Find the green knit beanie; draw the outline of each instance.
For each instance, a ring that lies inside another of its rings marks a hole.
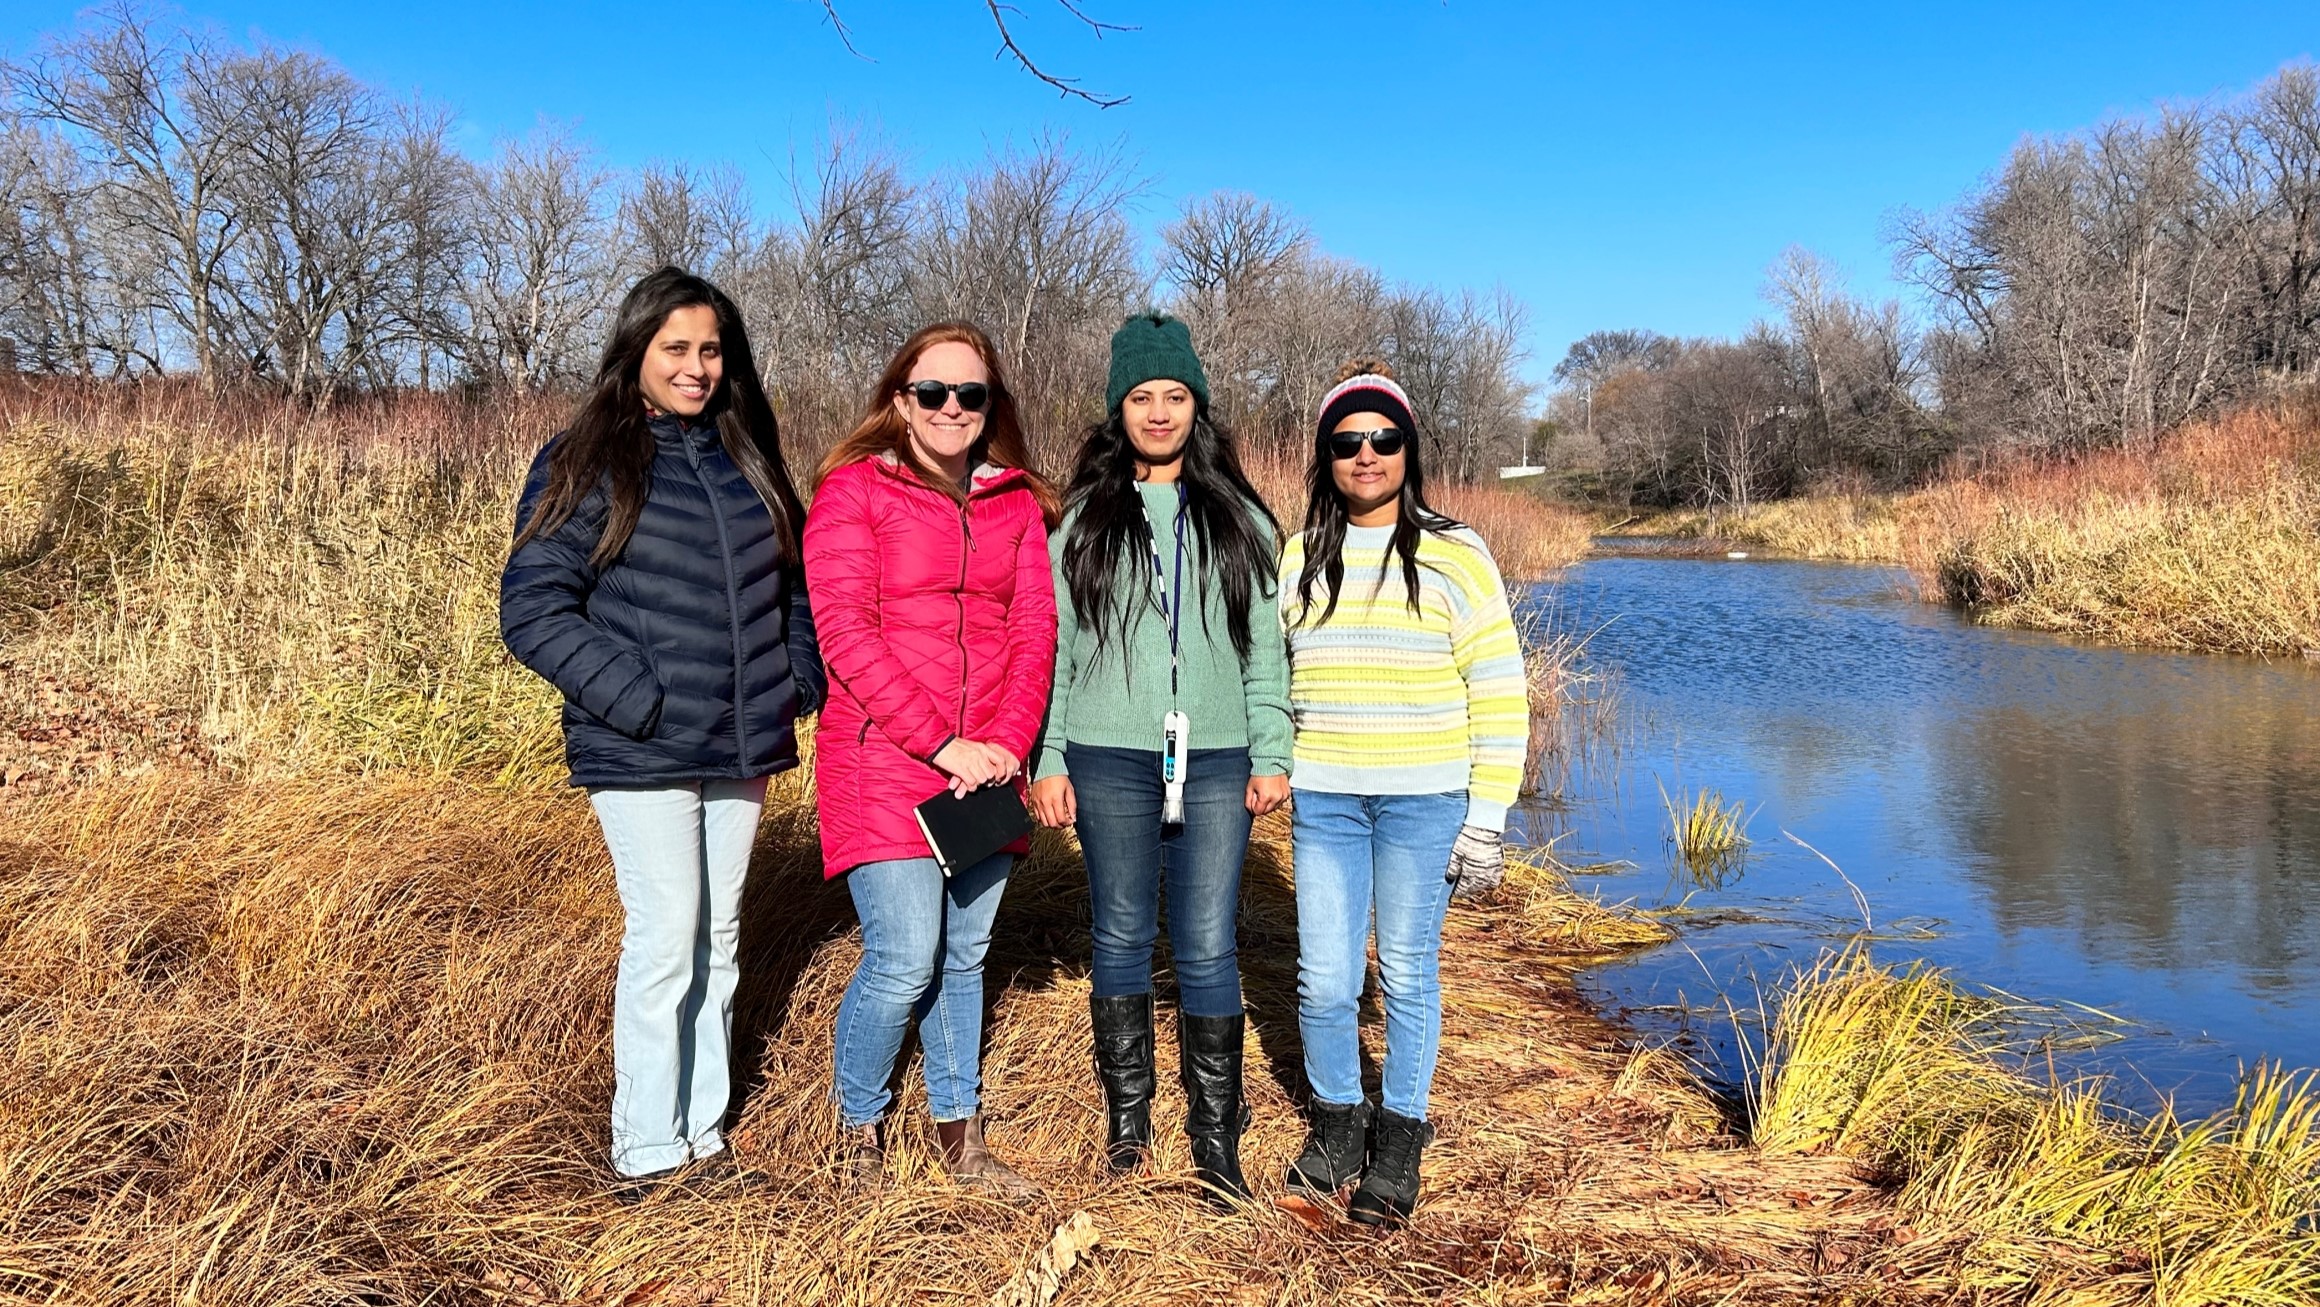
[[[1117,413],[1125,396],[1138,385],[1157,378],[1182,382],[1192,391],[1201,409],[1207,408],[1209,397],[1206,378],[1186,324],[1171,316],[1152,312],[1128,317],[1112,338],[1106,401],[1107,413]]]

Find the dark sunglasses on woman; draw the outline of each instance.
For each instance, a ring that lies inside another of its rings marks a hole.
[[[910,393],[922,410],[935,411],[943,408],[949,395],[955,392],[961,409],[970,412],[980,412],[988,402],[990,389],[984,382],[947,383],[934,380],[923,380],[907,384],[904,389]]]
[[[1342,461],[1357,457],[1365,439],[1380,457],[1389,457],[1401,452],[1406,434],[1398,428],[1386,427],[1368,431],[1340,432],[1329,434],[1328,440],[1333,460]]]

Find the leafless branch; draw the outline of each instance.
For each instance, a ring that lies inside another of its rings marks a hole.
[[[850,54],[867,62],[875,62],[859,50],[853,42],[850,29],[839,14],[834,0],[822,0],[822,6],[829,22]]]
[[[1021,49],[1007,26],[1006,13],[1010,11],[1020,14],[1020,10],[999,0],[986,0],[986,6],[1002,41],[1001,54],[1011,55],[1023,69],[1039,80],[1059,90],[1064,96],[1079,98],[1100,108],[1110,108],[1127,102],[1128,96],[1108,96],[1088,90],[1078,85],[1078,79],[1061,77],[1044,71]],[[1090,17],[1069,0],[1057,0],[1063,7],[1094,30],[1099,39],[1105,30],[1120,31],[1131,29],[1102,23]]]

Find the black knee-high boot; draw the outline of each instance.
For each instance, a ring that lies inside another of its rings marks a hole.
[[[1239,1160],[1239,1141],[1249,1118],[1243,1096],[1245,1014],[1204,1018],[1180,1013],[1180,1075],[1187,1098],[1186,1128],[1198,1176],[1210,1201],[1226,1205],[1250,1197]]]
[[[1148,1156],[1152,1135],[1150,1109],[1156,1081],[1152,997],[1150,993],[1089,998],[1096,1067],[1107,1108],[1106,1162],[1115,1174],[1130,1171],[1142,1165]]]

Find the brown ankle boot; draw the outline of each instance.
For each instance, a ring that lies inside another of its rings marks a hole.
[[[874,1122],[860,1127],[843,1129],[834,1160],[846,1182],[858,1189],[875,1189],[883,1181],[886,1147],[884,1122]]]
[[[986,1187],[1007,1197],[1032,1198],[1043,1196],[1043,1190],[993,1155],[986,1146],[982,1128],[982,1117],[979,1113],[965,1120],[936,1123],[935,1130],[942,1163],[953,1178],[970,1187]]]

